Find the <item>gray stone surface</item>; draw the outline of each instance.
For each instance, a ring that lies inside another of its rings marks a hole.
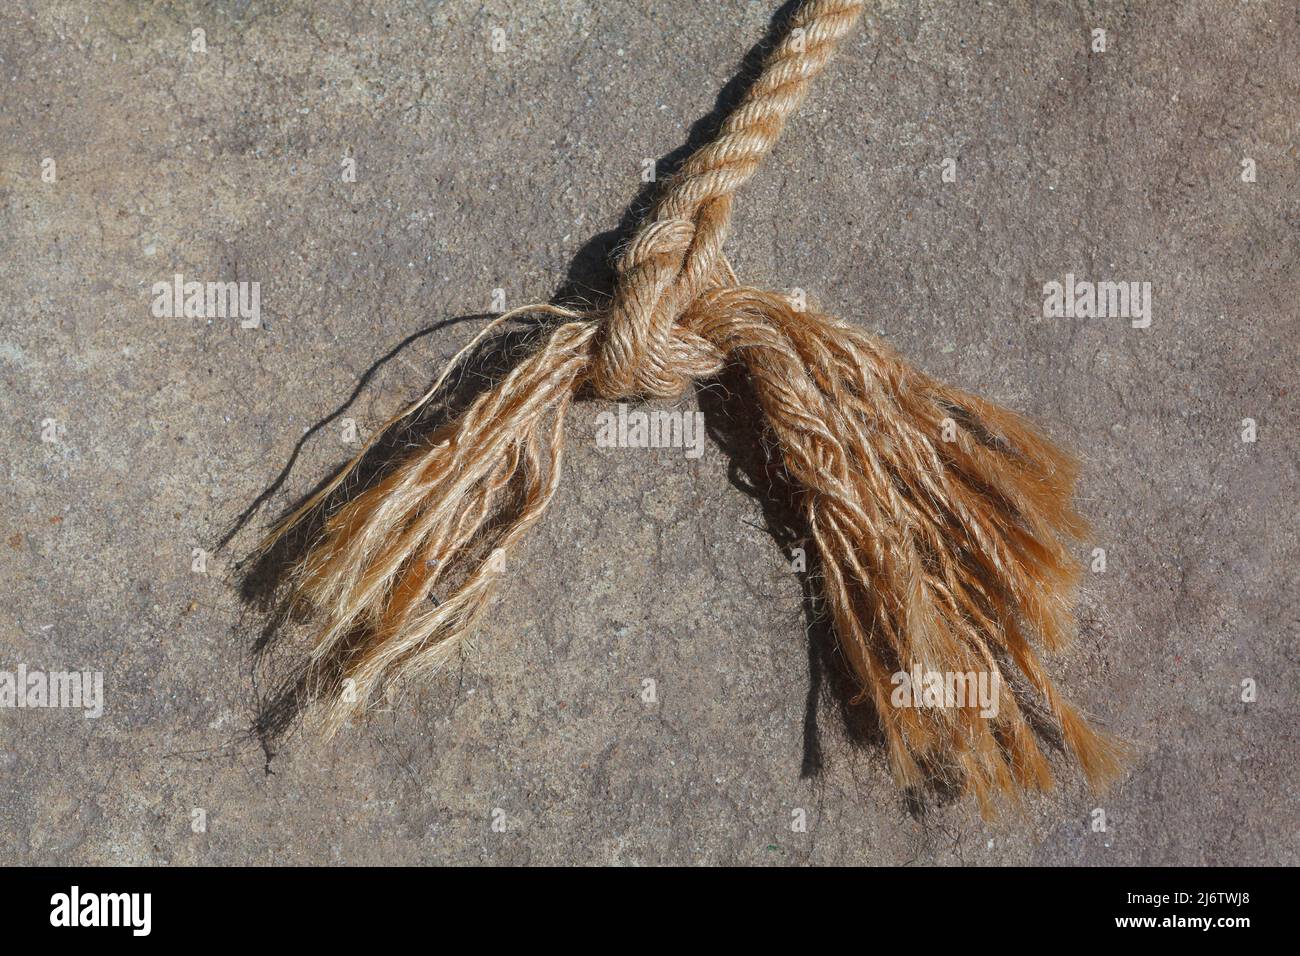
[[[806,290],[816,304],[883,334],[926,370],[1030,413],[1086,459],[1082,498],[1108,569],[1089,578],[1080,642],[1051,669],[1076,700],[1139,749],[1129,774],[1102,798],[1075,780],[990,824],[967,802],[908,812],[877,748],[851,745],[831,702],[821,709],[822,772],[803,775],[810,668],[800,582],[765,529],[761,504],[728,481],[728,456],[712,441],[702,457],[595,447],[596,402],[574,408],[562,489],[465,655],[332,744],[297,729],[263,747],[248,731],[273,674],[299,647],[254,657],[260,615],[241,600],[233,568],[268,522],[349,456],[339,418],[313,433],[270,505],[196,574],[191,549],[210,548],[285,466],[304,431],[342,406],[366,371],[407,336],[444,320],[487,312],[499,287],[510,306],[551,297],[591,238],[615,228],[640,189],[641,160],[677,152],[769,24],[769,2],[84,2],[10,3],[0,28],[0,419],[5,488],[0,498],[0,668],[103,670],[106,712],[96,721],[71,710],[0,710],[0,859],[28,863],[1298,863],[1297,442],[1300,22],[1293,2],[882,3],[850,39],[738,206],[730,256],[751,283]],[[346,411],[364,433],[422,388],[483,319],[441,325],[380,366]],[[259,281],[263,326],[151,315],[151,285],[180,271],[189,279]],[[1042,286],[1066,274],[1152,283],[1153,320],[1042,318]],[[1093,27],[1107,30],[1106,52],[1089,52]],[[957,182],[940,181],[944,157],[956,158]],[[639,699],[645,678],[656,680],[657,704]],[[1107,811],[1107,833],[1089,829],[1096,807]],[[791,831],[794,808],[807,811],[807,833]],[[356,183],[342,180],[344,156],[357,159]],[[1258,422],[1258,441],[1241,441],[1244,418]],[[1242,182],[1242,158],[1255,160],[1258,181]],[[1258,700],[1241,702],[1244,679],[1257,681]],[[492,28],[505,30],[506,51],[490,50]]]

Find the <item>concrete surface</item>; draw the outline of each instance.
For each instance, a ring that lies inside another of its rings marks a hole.
[[[348,457],[344,417],[364,433],[417,391],[481,325],[499,287],[511,306],[594,283],[592,263],[639,193],[642,159],[674,157],[769,26],[772,4],[752,2],[34,2],[8,3],[0,32],[0,423],[6,487],[0,499],[0,669],[103,671],[104,715],[95,721],[72,709],[0,710],[0,858],[7,863],[870,863],[1256,864],[1300,862],[1297,467],[1300,18],[1294,2],[882,2],[850,40],[740,202],[729,253],[748,282],[788,289],[883,334],[925,369],[1032,414],[1087,459],[1082,498],[1108,566],[1090,577],[1081,641],[1051,668],[1075,699],[1140,750],[1129,774],[1106,796],[1092,797],[1076,779],[993,824],[965,802],[912,811],[891,783],[879,748],[853,745],[830,697],[809,725],[810,658],[798,580],[764,526],[763,505],[728,479],[728,457],[712,439],[702,455],[595,447],[596,402],[575,407],[560,495],[463,658],[331,745],[295,729],[264,744],[249,733],[272,677],[298,651],[254,654],[260,612],[243,601],[233,568],[268,522]],[[1066,275],[1152,283],[1152,320],[1043,318],[1043,285]],[[173,277],[261,283],[261,328],[226,318],[155,318],[150,287]],[[409,335],[437,325],[377,368],[348,408],[310,435],[283,485],[225,549],[213,546],[286,465],[304,431],[342,407],[367,371]],[[808,773],[807,742],[818,738],[821,772]],[[214,551],[199,574],[192,549]]]

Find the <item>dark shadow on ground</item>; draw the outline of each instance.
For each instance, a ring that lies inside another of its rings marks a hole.
[[[660,184],[671,178],[694,152],[714,139],[726,118],[741,101],[761,72],[764,59],[785,33],[787,24],[800,4],[800,0],[786,0],[771,18],[766,35],[744,55],[729,81],[720,91],[711,110],[692,125],[682,145],[661,157],[655,162],[656,182],[644,183],[614,228],[593,237],[574,255],[564,280],[555,292],[554,301],[588,303],[598,308],[607,302],[613,289],[615,264],[618,252],[630,239],[655,202],[661,190]]]
[[[792,559],[796,549],[802,549],[807,567],[799,575],[803,593],[802,610],[808,643],[809,688],[805,704],[801,776],[808,780],[821,774],[825,760],[820,717],[828,703],[839,716],[847,742],[858,748],[881,747],[884,743],[883,730],[872,702],[852,703],[859,690],[838,649],[831,618],[821,598],[819,562],[806,520],[800,510],[799,491],[790,481],[776,452],[764,440],[764,418],[749,380],[741,367],[731,366],[716,380],[700,386],[696,392],[709,434],[729,458],[728,477],[733,486],[760,504],[766,531],[786,556]]]

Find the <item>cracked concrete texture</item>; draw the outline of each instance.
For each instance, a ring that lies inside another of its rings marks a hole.
[[[480,326],[498,288],[509,306],[552,296],[591,237],[614,228],[639,191],[642,160],[675,152],[770,24],[770,3],[78,2],[13,3],[0,30],[0,402],[7,488],[0,498],[0,668],[103,670],[106,712],[96,721],[69,710],[0,710],[0,856],[21,863],[915,863],[1251,864],[1300,862],[1297,469],[1300,16],[1292,2],[882,3],[848,41],[738,205],[729,255],[749,283],[806,292],[820,307],[881,333],[927,371],[1029,413],[1085,457],[1082,499],[1108,567],[1089,577],[1080,642],[1051,668],[1076,701],[1139,748],[1128,775],[1100,798],[1067,772],[1059,790],[989,824],[966,802],[909,813],[875,748],[850,746],[829,702],[820,709],[822,772],[803,776],[810,670],[799,580],[763,527],[762,505],[729,482],[727,454],[595,447],[596,402],[574,407],[560,494],[458,662],[331,744],[299,731],[265,749],[246,734],[264,689],[250,643],[258,616],[241,602],[232,569],[262,527],[348,457],[340,419],[313,433],[271,504],[198,574],[191,565],[283,469],[303,432],[344,404],[366,371],[410,334],[457,316],[386,361],[344,413],[365,433],[418,391]],[[174,276],[260,282],[262,328],[222,319],[153,317],[151,286]],[[1153,320],[1043,318],[1043,285],[1066,275],[1152,283]]]

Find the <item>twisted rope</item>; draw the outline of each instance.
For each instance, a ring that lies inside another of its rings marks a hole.
[[[812,82],[830,60],[841,38],[855,25],[865,9],[865,0],[810,0],[796,11],[783,38],[767,57],[762,72],[735,110],[725,119],[715,140],[695,152],[685,163],[620,259],[614,304],[604,321],[590,379],[599,395],[611,400],[633,396],[676,397],[694,380],[710,377],[721,369],[725,357],[707,342],[676,323],[704,291],[727,283],[721,273],[722,247],[729,229],[734,192],[750,179],[777,141],[789,116],[801,105]]]

